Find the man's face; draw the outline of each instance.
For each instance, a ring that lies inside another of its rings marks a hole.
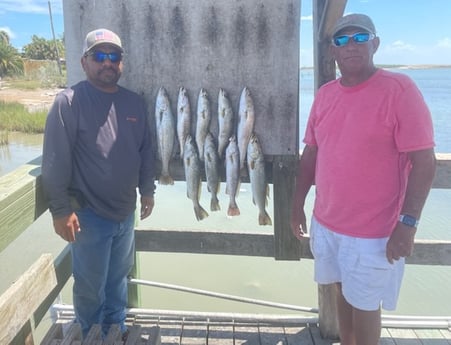
[[[363,73],[374,68],[373,63],[373,56],[379,45],[379,39],[378,37],[359,28],[350,27],[343,30],[336,34],[334,37],[335,44],[331,44],[331,52],[337,63],[342,75]]]
[[[106,44],[102,44],[94,48],[82,57],[82,66],[86,74],[88,80],[93,84],[101,89],[106,89],[115,87],[122,73],[122,53],[114,46]]]

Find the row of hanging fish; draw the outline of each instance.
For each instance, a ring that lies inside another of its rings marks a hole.
[[[272,221],[265,209],[269,190],[266,180],[264,155],[257,137],[253,131],[255,118],[254,103],[248,87],[243,88],[240,98],[238,109],[238,115],[236,129],[231,103],[224,89],[219,89],[217,114],[218,118],[218,137],[214,137],[210,130],[211,117],[213,116],[208,94],[204,88],[200,90],[197,102],[195,133],[191,134],[192,115],[187,91],[183,86],[179,89],[176,118],[172,113],[169,98],[165,88],[161,87],[158,92],[155,107],[155,118],[158,153],[162,168],[158,184],[169,185],[174,183],[169,170],[170,164],[176,144],[175,136],[179,144],[180,156],[183,160],[187,189],[187,197],[192,200],[196,219],[201,220],[208,217],[208,212],[199,204],[202,182],[202,169],[205,173],[208,190],[211,194],[210,211],[220,211],[218,195],[221,180],[220,171],[221,162],[225,163],[226,179],[226,193],[229,197],[228,216],[236,216],[240,214],[236,199],[240,183],[240,174],[247,165],[252,192],[253,201],[259,210],[259,225],[271,225]]]

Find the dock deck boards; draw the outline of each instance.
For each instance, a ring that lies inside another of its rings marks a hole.
[[[72,318],[61,318],[56,322],[65,324],[63,333],[50,329],[48,333],[54,332],[53,336],[43,340],[42,345],[58,344],[75,345],[106,345],[110,344],[119,345],[171,345],[175,344],[182,345],[325,345],[340,344],[338,340],[322,339],[317,324],[311,324],[279,323],[235,321],[233,319],[221,321],[186,317],[176,317],[144,315],[128,316],[127,324],[131,330],[131,335],[126,343],[121,342],[115,327],[112,331],[115,335],[106,339],[103,343],[95,337],[88,341],[82,342],[80,337],[76,335],[76,327],[70,325]],[[433,329],[383,328],[379,345],[451,345],[451,329]],[[96,326],[92,333],[100,334]]]

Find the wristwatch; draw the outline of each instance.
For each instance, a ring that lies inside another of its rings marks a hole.
[[[414,217],[409,215],[405,215],[401,214],[398,220],[403,224],[412,227],[417,228],[418,224],[419,224],[419,220]]]

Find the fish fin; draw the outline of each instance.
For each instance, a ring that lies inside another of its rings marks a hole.
[[[213,211],[219,211],[221,209],[220,207],[218,198],[215,196],[213,197],[212,195],[210,206],[210,210]]]
[[[173,178],[169,175],[161,175],[159,179],[159,184],[164,185],[173,185],[174,183],[174,182]]]
[[[236,216],[240,215],[240,211],[238,207],[236,206],[231,206],[230,204],[227,212],[228,217],[229,216]]]
[[[264,213],[261,213],[260,212],[258,222],[259,220],[259,225],[272,225],[272,221],[270,217],[265,210]]]
[[[205,209],[203,209],[201,205],[199,205],[196,207],[195,205],[194,210],[196,218],[198,221],[202,220],[207,217],[209,216],[209,215]]]

